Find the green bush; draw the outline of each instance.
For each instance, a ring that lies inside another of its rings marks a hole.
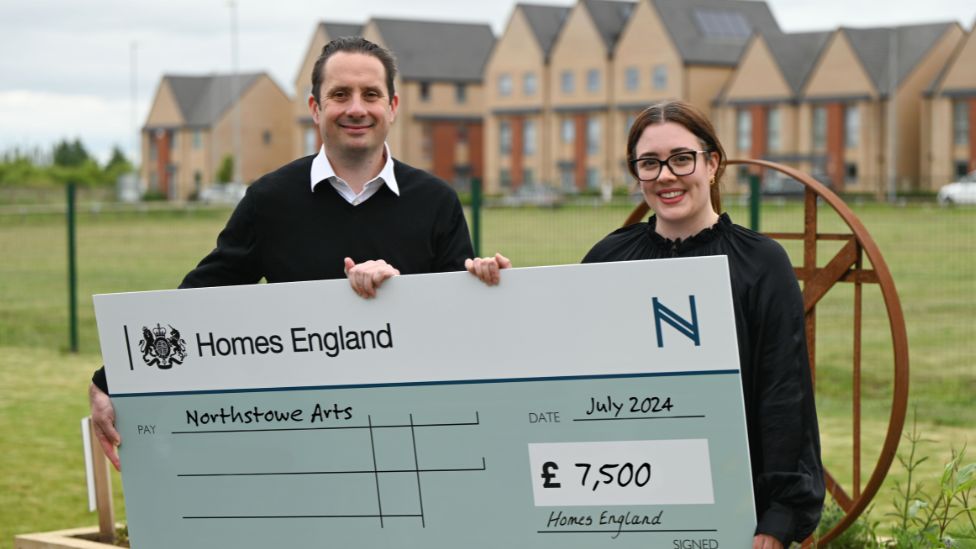
[[[913,418],[912,430],[904,436],[909,441],[908,456],[898,455],[898,460],[908,473],[905,483],[895,481],[895,511],[887,514],[893,521],[890,540],[878,537],[878,523],[869,519],[870,509],[862,515],[838,537],[822,545],[817,542],[845,516],[845,511],[832,501],[825,506],[820,523],[814,535],[814,546],[835,549],[878,549],[885,548],[910,549],[928,549],[941,548],[976,549],[976,462],[965,464],[966,447],[959,451],[952,449],[950,459],[944,466],[937,491],[930,494],[916,477],[916,469],[929,458],[918,456],[919,444],[925,442],[917,429],[917,424]]]
[[[230,155],[225,155],[222,160],[216,175],[219,183],[227,183],[232,181],[234,172],[234,158]]]
[[[935,493],[928,493],[922,483],[914,478],[913,473],[928,457],[916,457],[919,444],[924,441],[913,418],[912,431],[904,436],[910,442],[908,458],[898,456],[899,461],[909,474],[905,483],[895,482],[895,505],[898,511],[890,514],[897,521],[892,531],[893,547],[915,549],[942,547],[949,548],[976,548],[976,472],[976,462],[963,464],[966,452],[965,445],[959,452],[952,448],[950,460],[944,467]]]
[[[869,519],[870,509],[864,513],[839,536],[823,546],[832,549],[879,549],[885,546],[878,541],[877,524]],[[820,523],[814,535],[814,542],[813,547],[821,547],[818,541],[832,529],[845,516],[845,511],[831,499],[824,507]]]
[[[94,158],[90,157],[79,140],[73,142],[63,141],[55,145],[51,154],[52,161],[47,161],[37,150],[29,154],[16,150],[3,153],[0,157],[0,186],[15,187],[46,187],[66,184],[72,182],[81,187],[113,186],[120,175],[133,171],[133,166],[118,147],[114,147],[111,159],[103,169]]]

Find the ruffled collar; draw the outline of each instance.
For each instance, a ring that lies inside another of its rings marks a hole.
[[[688,238],[671,240],[662,236],[656,232],[656,216],[652,215],[648,220],[648,234],[653,245],[661,249],[677,254],[697,247],[717,239],[720,235],[726,232],[732,228],[733,224],[727,213],[722,213],[719,217],[718,221],[713,225]]]

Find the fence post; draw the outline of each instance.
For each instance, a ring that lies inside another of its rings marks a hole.
[[[475,257],[480,257],[481,253],[481,211],[482,195],[481,179],[477,177],[472,179],[471,190],[472,229],[472,237],[473,249]]]
[[[67,228],[68,270],[69,324],[69,350],[74,353],[78,353],[77,299],[76,245],[76,233],[75,229],[76,223],[76,186],[75,182],[69,182],[66,189],[67,193]]]
[[[750,229],[757,232],[760,230],[760,206],[761,196],[760,175],[753,173],[749,175],[749,183],[750,193],[749,200],[750,222]]]

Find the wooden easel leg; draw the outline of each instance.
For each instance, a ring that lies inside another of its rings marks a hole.
[[[93,424],[89,417],[89,429],[91,436],[92,461],[94,474],[94,483],[96,499],[96,507],[99,519],[99,540],[106,543],[115,543],[115,524],[110,471],[110,464],[96,438]]]

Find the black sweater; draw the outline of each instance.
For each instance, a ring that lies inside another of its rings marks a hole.
[[[818,428],[805,336],[803,302],[793,269],[785,250],[774,240],[734,224],[725,213],[715,225],[686,240],[669,241],[655,232],[656,218],[619,229],[598,242],[583,259],[583,263],[719,255],[728,256],[747,424],[758,525],[757,532],[774,536],[787,546],[791,540],[801,541],[811,533],[819,522],[825,491]]]
[[[181,281],[180,289],[257,283],[263,279],[270,283],[345,278],[343,258],[350,257],[357,263],[382,258],[404,274],[415,274],[464,270],[464,261],[474,255],[461,205],[456,194],[447,184],[430,174],[394,160],[394,172],[400,192],[399,197],[384,185],[368,200],[357,206],[350,205],[328,182],[318,183],[313,193],[310,189],[310,172],[313,155],[290,163],[260,178],[251,185],[218,237],[216,247]],[[101,367],[91,379],[99,388],[108,393],[104,371]]]
[[[425,172],[395,161],[394,170],[400,192],[398,197],[386,185],[364,203],[354,207],[341,197],[329,183],[321,182],[311,193],[309,179],[312,156],[291,163],[261,178],[251,185],[218,238],[216,248],[185,276],[180,288],[188,288],[257,283],[262,278],[270,283],[343,278],[343,258],[349,256],[357,263],[373,259],[384,259],[403,274],[413,274],[464,270],[464,259],[474,256],[462,208],[454,191],[440,180]]]

